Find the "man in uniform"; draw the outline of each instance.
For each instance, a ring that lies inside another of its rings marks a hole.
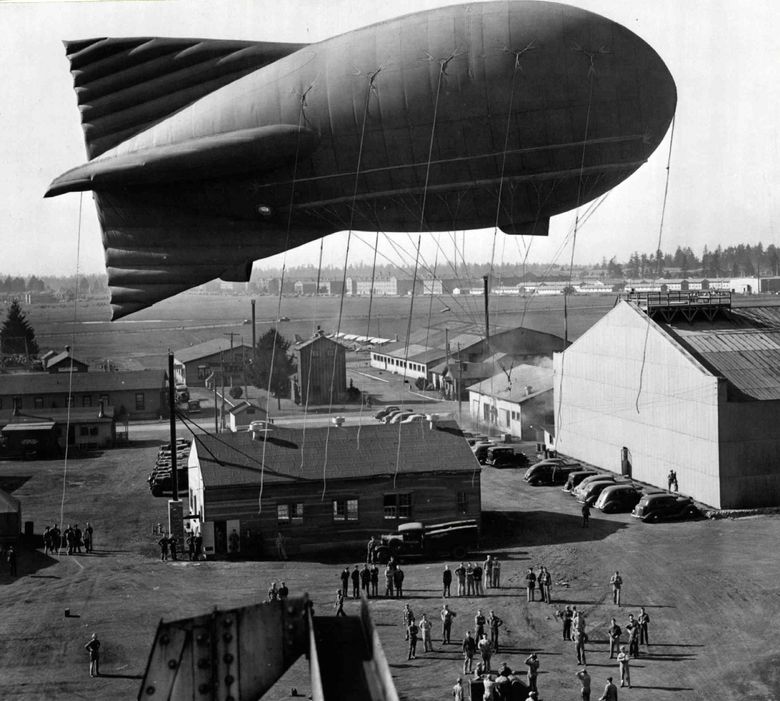
[[[629,620],[626,626],[629,636],[629,644],[628,651],[631,657],[639,657],[639,624],[634,618],[633,614],[629,614]]]
[[[618,694],[617,687],[613,683],[613,677],[608,677],[607,685],[606,683],[602,696],[599,699],[599,701],[618,701]]]
[[[289,590],[284,581],[282,581],[277,592],[278,599],[283,601],[287,598],[289,594]]]
[[[427,618],[427,614],[423,612],[419,626],[420,633],[423,645],[424,652],[433,651],[431,633],[432,624]]]
[[[612,589],[612,593],[613,603],[620,607],[622,581],[622,578],[617,570],[611,577],[610,582]]]
[[[371,566],[371,593],[373,597],[378,597],[379,566],[375,563]]]
[[[397,598],[403,598],[403,584],[405,575],[403,571],[400,566],[394,570],[393,577],[396,593]]]
[[[402,623],[404,627],[405,631],[405,640],[409,640],[409,627],[411,623],[416,619],[408,603],[404,605],[402,613]]]
[[[95,677],[99,676],[99,658],[100,642],[97,637],[96,633],[93,633],[89,642],[84,647],[89,653],[90,666],[89,667],[90,677]]]
[[[623,646],[617,657],[620,674],[620,687],[628,686],[631,689],[630,672],[629,664],[630,658],[626,646]]]
[[[366,563],[374,563],[374,550],[376,543],[376,538],[372,535],[368,542],[367,546]]]
[[[483,564],[483,571],[485,588],[491,588],[493,581],[493,563],[491,555],[487,555],[485,560]]]
[[[480,642],[482,637],[485,633],[485,629],[486,619],[482,613],[481,609],[478,609],[474,619],[475,627],[475,638]]]
[[[466,580],[466,569],[463,562],[461,562],[459,567],[455,569],[455,574],[458,580],[458,596],[464,596],[466,592],[465,588]]]
[[[93,551],[94,543],[94,530],[89,520],[86,524],[85,533],[85,546],[86,552],[90,553]]]
[[[168,559],[168,553],[169,541],[166,535],[164,533],[161,538],[157,541],[160,548],[160,558],[162,562]]]
[[[533,602],[535,598],[536,575],[534,572],[532,567],[529,567],[525,576],[527,593],[527,602]]]
[[[452,620],[456,615],[456,613],[450,610],[447,604],[444,604],[440,614],[440,616],[442,623],[442,644],[450,644]]]
[[[385,596],[392,598],[394,593],[394,569],[388,564],[386,568],[384,573],[386,584]]]
[[[494,556],[492,562],[492,570],[493,574],[491,587],[496,588],[500,588],[501,584],[501,569],[501,565],[498,557]]]
[[[468,563],[466,567],[466,595],[471,596],[475,594],[474,583],[474,570],[473,563]]]
[[[476,563],[473,568],[472,572],[474,583],[474,594],[477,596],[484,595],[483,581],[483,570],[479,563]]]
[[[346,597],[348,593],[348,589],[350,574],[348,567],[345,567],[341,572],[340,576],[341,584],[341,590],[344,597]]]
[[[365,592],[366,597],[369,598],[370,596],[370,588],[371,572],[369,568],[368,563],[365,563],[362,570],[360,572],[360,576],[361,590]]]
[[[590,701],[591,683],[591,679],[587,669],[584,667],[576,673],[576,675],[581,685],[581,697],[582,701]]]
[[[503,624],[503,620],[496,615],[493,610],[490,610],[487,622],[490,633],[490,641],[496,654],[500,651],[499,642],[499,629]]]
[[[530,690],[538,693],[537,682],[538,671],[540,664],[536,653],[532,653],[525,661],[525,663],[528,667],[528,685]]]
[[[473,669],[473,658],[476,651],[476,643],[470,631],[467,632],[462,645],[462,649],[464,654],[464,661],[463,672],[464,674],[471,673]]]
[[[492,653],[492,648],[486,634],[483,634],[479,640],[477,645],[481,655],[483,672],[487,674],[490,670],[490,664]]]
[[[572,639],[572,628],[573,612],[571,606],[567,605],[561,614],[563,624],[562,629],[563,641],[569,641]]]
[[[622,633],[620,626],[616,623],[616,619],[611,617],[611,623],[608,629],[608,633],[610,654],[610,658],[612,660],[620,646],[620,637]]]
[[[419,630],[413,618],[412,618],[407,631],[409,643],[408,660],[416,659],[416,648]]]
[[[648,626],[650,618],[644,607],[641,607],[638,619],[639,627],[639,643],[642,644],[649,645],[648,632]]]
[[[452,579],[452,571],[450,570],[448,565],[445,565],[442,575],[443,593],[443,597],[450,597],[450,591]]]
[[[353,598],[359,598],[360,594],[360,573],[359,566],[355,564],[353,571],[351,572],[352,590],[352,594]]]
[[[343,607],[344,601],[344,597],[343,590],[339,589],[336,594],[336,602],[335,604],[336,616],[346,616]]]
[[[575,641],[575,648],[578,663],[584,665],[586,664],[586,657],[585,644],[587,637],[585,630],[581,628],[576,628],[574,633]]]

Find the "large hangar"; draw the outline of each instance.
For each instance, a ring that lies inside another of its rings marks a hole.
[[[672,299],[668,294],[622,301],[564,352],[554,355],[554,407],[556,447],[560,452],[665,489],[670,468],[676,470],[681,492],[715,508],[743,508],[780,505],[780,307],[731,308],[730,295],[702,296],[681,294]]]

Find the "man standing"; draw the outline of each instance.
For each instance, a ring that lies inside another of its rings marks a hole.
[[[599,699],[599,701],[618,701],[618,694],[617,687],[613,683],[613,677],[608,677],[607,685],[606,683],[602,696]]]
[[[615,572],[610,579],[610,583],[612,587],[612,593],[613,603],[620,607],[621,593],[621,589],[623,580],[618,571]]]
[[[581,510],[582,518],[582,527],[587,529],[589,522],[590,510],[590,506],[588,502],[584,502]]]
[[[650,618],[644,607],[641,607],[638,619],[639,627],[639,643],[642,644],[649,645],[648,632],[648,626]]]
[[[587,669],[584,667],[576,673],[576,675],[581,685],[581,697],[582,701],[590,701],[591,683],[591,679]]]
[[[492,563],[492,570],[493,574],[492,585],[493,588],[500,588],[501,584],[500,583],[501,566],[498,557],[494,557]]]
[[[464,692],[461,679],[462,678],[458,677],[454,686],[453,685],[452,694],[455,701],[464,701]]]
[[[371,572],[367,563],[363,565],[363,569],[360,572],[360,576],[361,590],[365,592],[366,598],[370,598],[370,588]]]
[[[563,625],[562,629],[563,641],[570,641],[572,638],[571,632],[572,628],[573,612],[571,606],[567,605],[561,614]]]
[[[378,597],[379,566],[375,563],[371,566],[371,591],[372,597]]]
[[[481,641],[482,637],[485,633],[485,629],[486,619],[482,613],[481,609],[478,609],[474,619],[475,627],[475,636],[478,641]]]
[[[413,618],[408,628],[408,637],[409,643],[408,660],[416,659],[416,648],[419,630]]]
[[[490,671],[490,662],[492,654],[492,649],[489,641],[486,635],[483,634],[479,640],[477,645],[481,655],[483,672],[486,674]]]
[[[474,570],[473,563],[469,563],[466,567],[466,595],[471,596],[475,594],[474,585]]]
[[[284,581],[282,581],[278,590],[277,595],[279,600],[283,601],[287,598],[289,594],[289,590]]]
[[[459,567],[455,569],[455,574],[458,580],[458,596],[464,596],[466,592],[465,588],[466,578],[466,569],[463,562],[461,562]]]
[[[442,575],[443,593],[443,597],[450,597],[450,591],[452,579],[452,571],[450,570],[448,565],[445,565]]]
[[[393,577],[396,593],[397,598],[403,598],[403,584],[405,576],[403,570],[398,566],[393,573]]]
[[[386,568],[384,573],[386,584],[385,596],[392,598],[394,593],[394,571],[389,564]]]
[[[240,545],[240,537],[238,533],[234,527],[228,538],[228,544],[229,556],[234,559],[238,554]]]
[[[402,613],[402,622],[404,626],[405,632],[405,640],[409,640],[409,627],[415,619],[415,617],[408,603],[404,605]]]
[[[487,621],[490,632],[490,641],[496,654],[500,651],[499,642],[499,628],[503,625],[503,621],[491,609]]]
[[[620,674],[620,686],[622,687],[626,686],[631,687],[629,663],[630,659],[627,649],[624,645],[617,657]]]
[[[545,600],[548,604],[552,603],[551,598],[551,587],[552,579],[548,569],[544,566],[544,575],[543,582],[544,596]]]
[[[93,551],[94,543],[94,530],[89,521],[86,523],[85,534],[85,546],[86,552],[90,553]]]
[[[160,548],[160,558],[162,562],[168,559],[168,553],[169,541],[166,535],[164,533],[160,539],[159,538],[158,544]]]
[[[447,604],[444,604],[440,614],[442,625],[442,644],[450,644],[452,620],[456,615],[456,613],[450,610]]]
[[[367,546],[366,561],[368,563],[374,563],[374,550],[376,543],[376,538],[372,535],[368,542]]]
[[[344,597],[343,590],[339,589],[336,594],[336,602],[335,604],[336,616],[346,616],[343,607],[344,601]]]
[[[471,673],[473,669],[473,658],[476,651],[476,642],[472,636],[471,631],[467,631],[466,636],[463,641],[462,648],[464,655],[464,661],[463,672],[464,674]]]
[[[423,612],[419,626],[420,633],[423,645],[424,652],[433,651],[432,645],[431,632],[432,624],[427,618],[427,614]]]
[[[533,568],[529,568],[525,577],[527,593],[527,602],[533,602],[535,597],[536,575],[533,570]]]
[[[629,620],[626,626],[629,636],[629,645],[628,649],[629,653],[632,657],[639,657],[639,623],[635,620],[633,615],[629,613]]]
[[[538,693],[537,682],[537,677],[540,664],[536,654],[532,653],[525,661],[525,663],[528,667],[528,685],[530,690]]]
[[[613,617],[609,628],[608,631],[610,658],[611,660],[615,656],[620,646],[620,637],[622,633],[620,626],[616,623],[616,619]]]
[[[359,566],[355,565],[353,570],[351,574],[352,588],[352,595],[354,599],[359,598],[360,594],[360,575]]]
[[[483,564],[483,572],[484,578],[485,588],[492,588],[493,572],[493,563],[491,555],[487,555],[485,560]]]
[[[84,646],[89,654],[90,665],[89,667],[90,677],[95,677],[99,676],[99,658],[100,642],[97,637],[96,633],[93,633],[89,642]]]
[[[575,643],[575,649],[577,656],[577,660],[579,664],[585,665],[587,664],[586,659],[585,643],[587,639],[587,636],[584,629],[577,628],[574,633]]]
[[[484,591],[482,579],[483,577],[483,570],[479,563],[476,563],[473,568],[474,592],[476,596],[484,595]]]
[[[18,573],[17,572],[17,557],[15,549],[13,545],[10,545],[7,554],[7,560],[9,567],[9,572],[10,576],[16,577]]]
[[[350,574],[348,567],[345,567],[341,572],[340,576],[341,584],[341,590],[344,597],[346,597],[348,593],[348,589]]]

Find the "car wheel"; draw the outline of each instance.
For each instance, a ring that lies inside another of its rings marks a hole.
[[[617,510],[615,506],[611,504],[608,504],[602,509],[603,513],[613,513]]]
[[[686,517],[690,518],[694,518],[698,517],[699,513],[698,509],[695,507],[690,507],[686,512]]]
[[[649,515],[646,520],[652,523],[658,523],[660,520],[660,516],[656,513],[652,513],[654,514]]]

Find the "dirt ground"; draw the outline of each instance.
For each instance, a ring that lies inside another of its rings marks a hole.
[[[593,515],[590,529],[583,529],[575,502],[556,487],[531,488],[522,481],[520,470],[482,470],[484,529],[483,553],[500,555],[504,563],[502,588],[479,598],[453,598],[449,604],[458,615],[453,630],[453,644],[443,648],[435,627],[434,651],[407,662],[399,600],[372,600],[371,609],[401,698],[419,701],[446,699],[462,664],[459,642],[479,606],[504,618],[504,648],[493,660],[521,670],[530,651],[539,653],[541,699],[579,699],[573,643],[563,642],[556,611],[568,603],[586,612],[589,623],[588,661],[597,699],[608,675],[617,675],[617,667],[608,657],[605,628],[614,614],[621,625],[643,604],[650,615],[650,646],[632,665],[633,689],[621,691],[621,700],[755,699],[764,701],[780,698],[780,649],[775,624],[780,596],[780,561],[777,556],[780,518],[767,516],[740,519],[647,525],[623,515]],[[11,579],[4,564],[0,576],[0,640],[1,698],[23,701],[61,699],[135,699],[158,621],[205,613],[213,608],[249,604],[263,598],[271,580],[285,580],[293,593],[309,592],[318,613],[329,615],[340,569],[359,560],[360,552],[323,562],[159,562],[152,528],[165,520],[166,500],[151,498],[144,481],[162,437],[150,427],[133,429],[131,446],[69,461],[0,462],[0,484],[22,501],[24,521],[33,521],[38,535],[48,522],[83,523],[90,519],[95,528],[95,554],[51,557],[39,550],[23,549],[19,561],[19,578]],[[406,565],[407,599],[415,613],[437,617],[441,606],[440,575],[444,562]],[[553,604],[526,603],[522,579],[527,566],[547,565],[553,576]],[[290,687],[309,693],[306,661],[299,661],[266,697],[274,701],[289,698]],[[84,645],[94,630],[103,641],[102,675],[90,680]],[[615,568],[624,576],[624,602],[620,610],[611,604],[608,581]],[[347,613],[357,612],[357,602],[347,602]]]

